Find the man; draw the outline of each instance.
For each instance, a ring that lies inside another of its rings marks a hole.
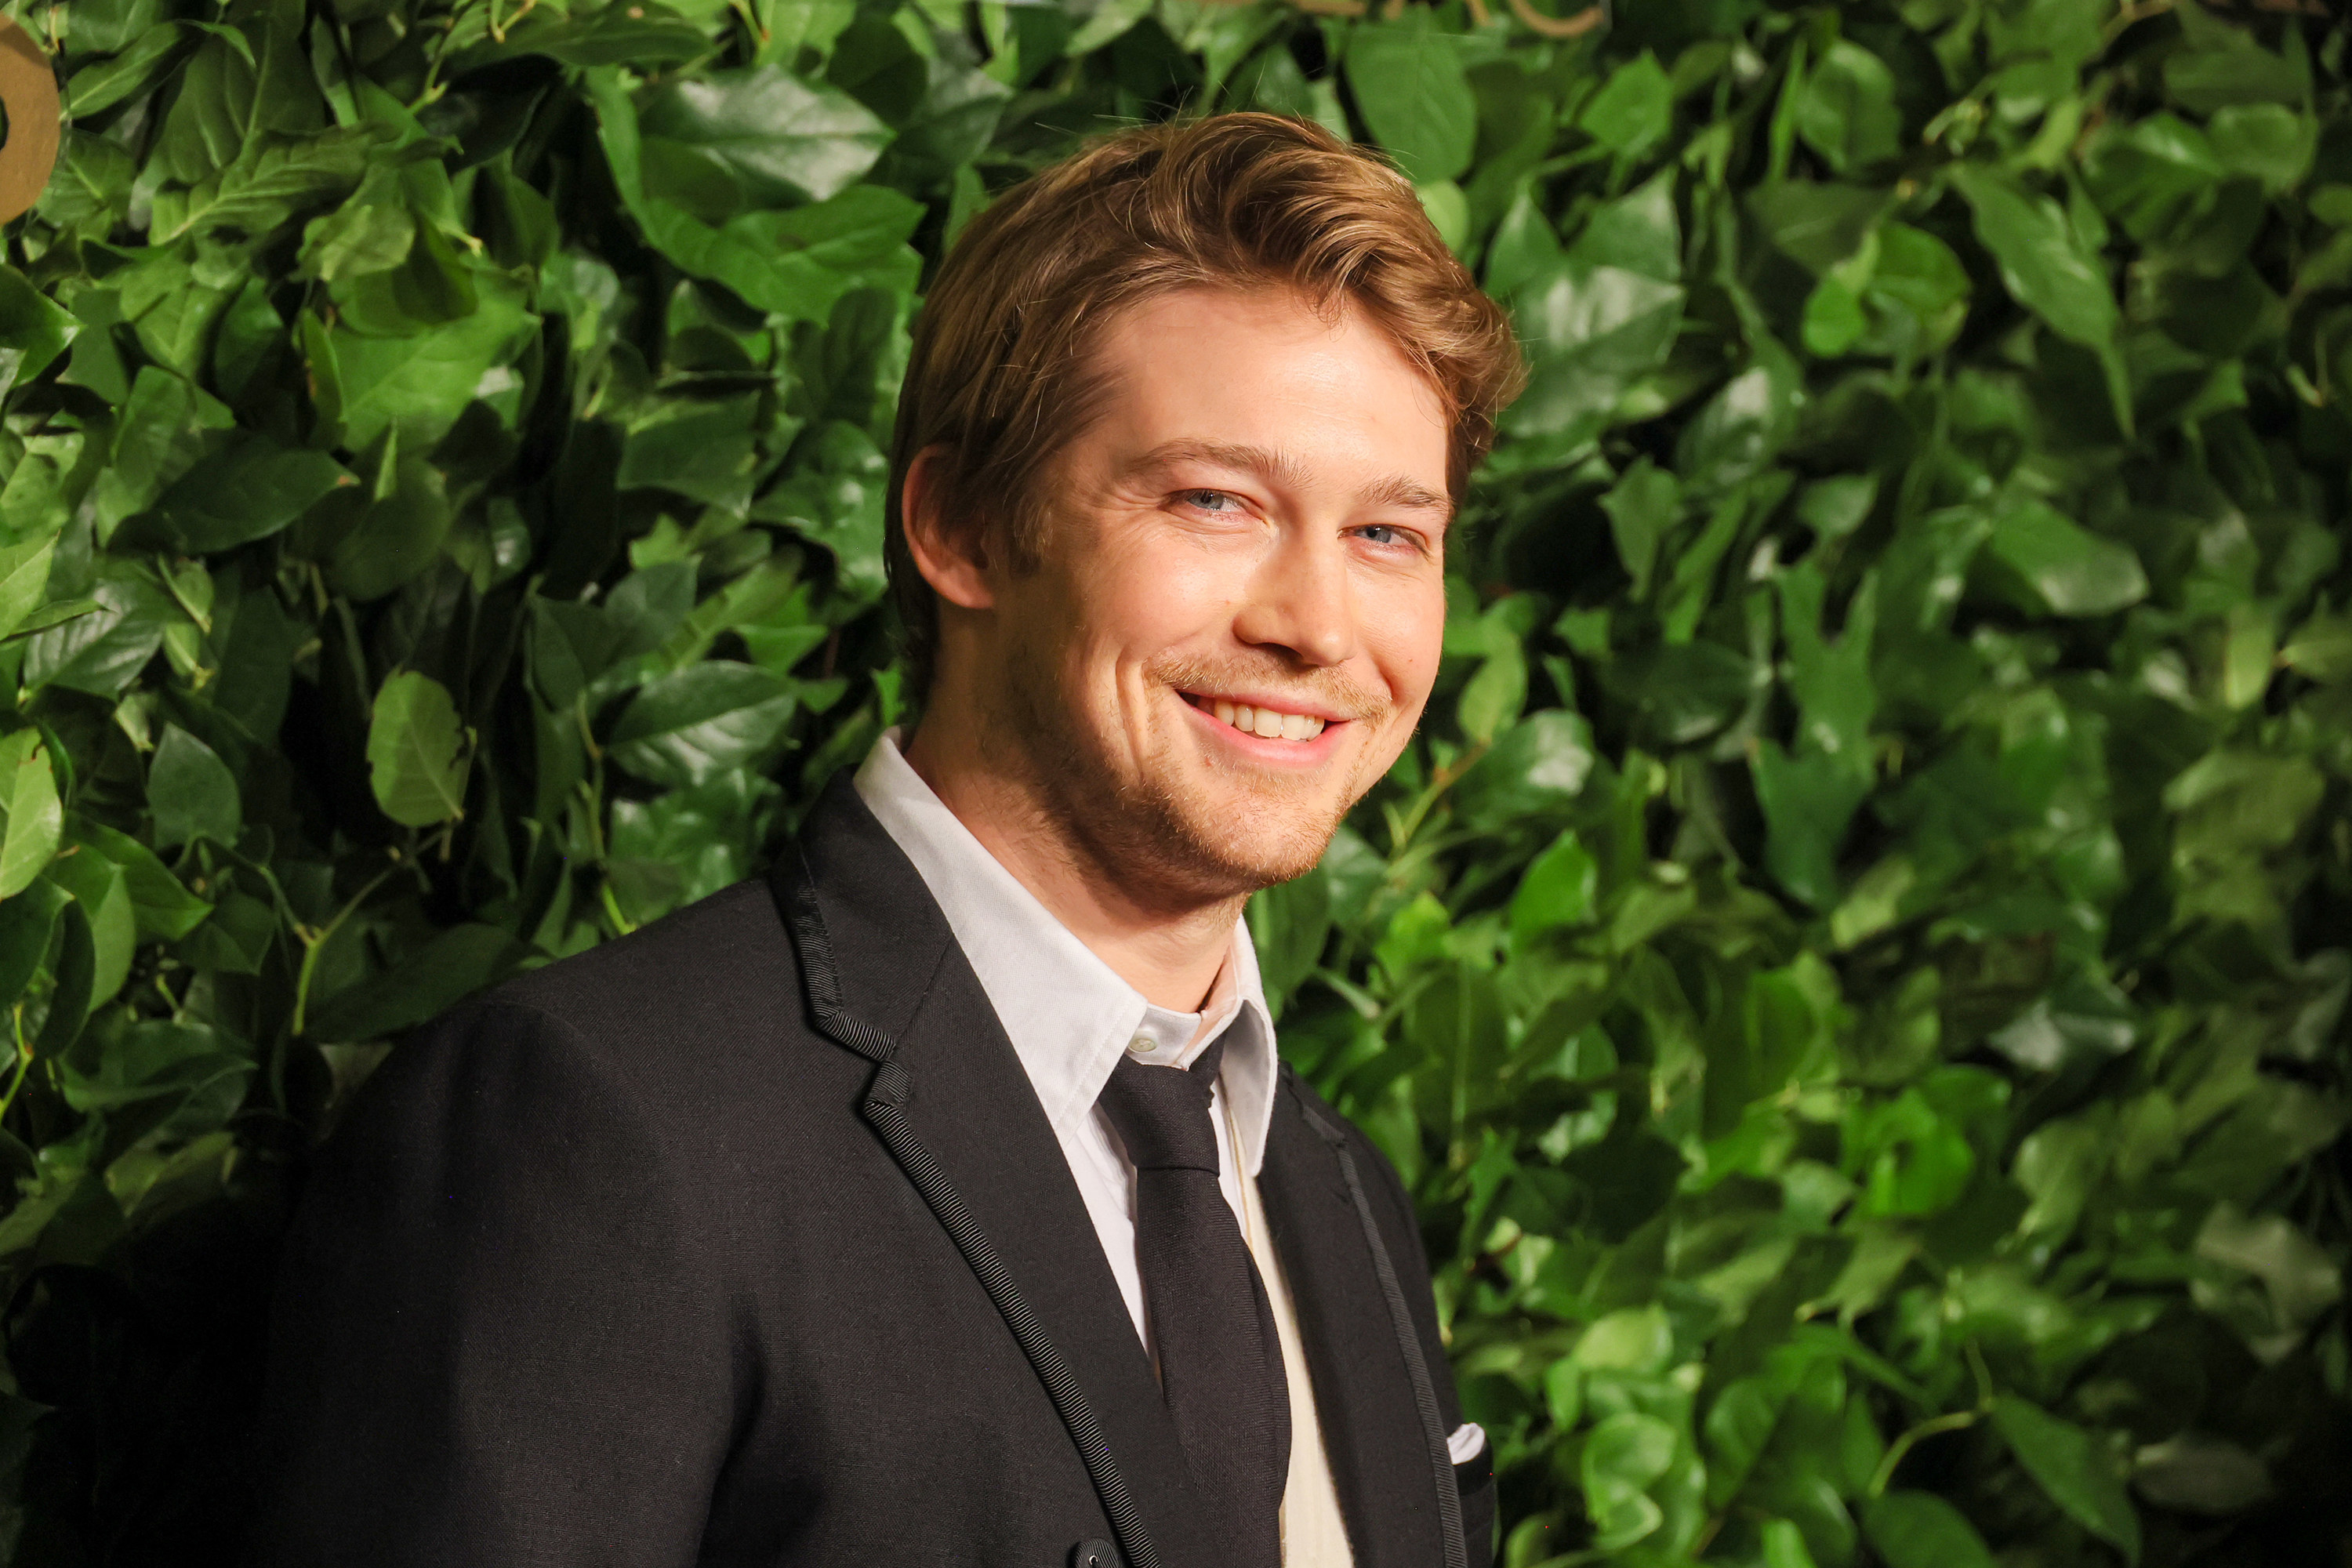
[[[291,1247],[274,1337],[268,1562],[285,1564],[1154,1564],[1182,1568],[1485,1563],[1493,1555],[1491,1463],[1455,1405],[1409,1198],[1372,1146],[1280,1065],[1241,908],[1252,890],[1305,873],[1418,722],[1440,658],[1444,531],[1519,366],[1507,322],[1448,253],[1397,174],[1312,126],[1237,115],[1118,135],[1020,187],[970,226],[927,300],[901,403],[889,550],[922,717],[826,793],[768,882],[740,885],[619,942],[521,978],[429,1027],[392,1055],[325,1153]]]

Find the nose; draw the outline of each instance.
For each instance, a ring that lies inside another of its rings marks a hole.
[[[1286,529],[1280,542],[1252,577],[1246,599],[1234,621],[1235,635],[1252,647],[1287,652],[1299,664],[1318,668],[1341,665],[1358,650],[1358,633],[1352,590],[1343,542],[1334,532]]]

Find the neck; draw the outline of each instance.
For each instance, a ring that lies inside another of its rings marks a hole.
[[[953,722],[935,713],[927,716],[903,751],[908,764],[982,846],[1087,948],[1153,1005],[1183,1013],[1201,1010],[1230,951],[1234,926],[1246,895],[1203,900],[1170,894],[1136,874],[1140,868],[1105,866],[1025,771],[1008,767]]]

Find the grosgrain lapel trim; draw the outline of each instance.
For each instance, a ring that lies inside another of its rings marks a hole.
[[[903,1110],[911,1084],[892,1036],[853,1015],[844,1004],[837,963],[812,874],[796,844],[775,868],[778,889],[799,961],[813,1020],[821,1034],[877,1064],[859,1110],[953,1241],[1034,1369],[1077,1450],[1129,1568],[1160,1568],[1157,1552],[1110,1450],[1102,1425],[1087,1400],[1073,1370],[1018,1289],[995,1247],[938,1161],[916,1134]]]
[[[1359,1568],[1427,1563],[1428,1534],[1433,1528],[1444,1568],[1468,1568],[1461,1502],[1436,1391],[1397,1270],[1380,1231],[1347,1132],[1312,1109],[1285,1065],[1260,1187],[1271,1229],[1301,1321],[1318,1412]]]

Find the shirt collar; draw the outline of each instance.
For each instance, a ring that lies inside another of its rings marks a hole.
[[[1203,1014],[1183,1014],[1154,1006],[1074,935],[976,839],[904,759],[895,728],[877,740],[854,779],[861,799],[920,874],[990,1000],[1058,1137],[1086,1121],[1120,1055],[1140,1036],[1161,1047],[1145,1059],[1186,1066],[1221,1033],[1230,1033],[1221,1070],[1221,1090],[1252,1176],[1261,1166],[1273,1110],[1276,1068],[1274,1030],[1246,922],[1236,921],[1228,956]]]

